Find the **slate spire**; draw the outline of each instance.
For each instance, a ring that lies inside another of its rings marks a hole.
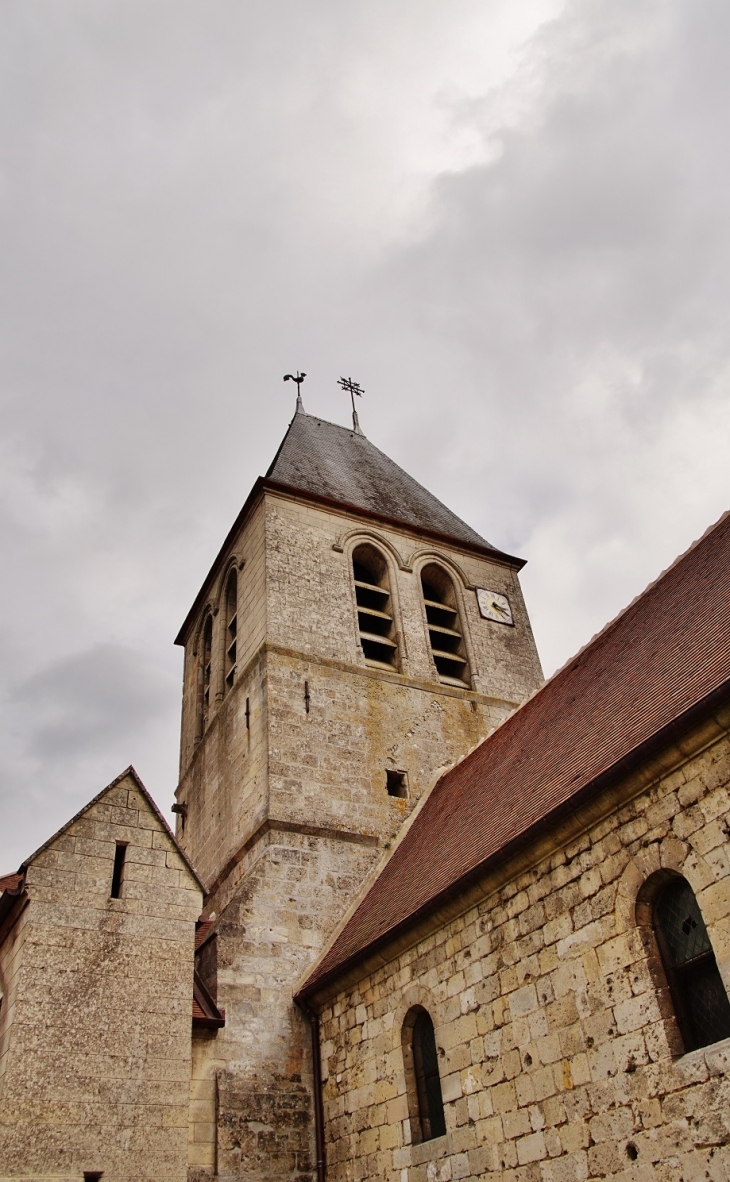
[[[267,479],[310,494],[327,498],[350,508],[363,510],[389,520],[491,550],[496,549],[366,438],[356,427],[349,428],[330,423],[305,413],[298,408],[278,452],[266,475]]]

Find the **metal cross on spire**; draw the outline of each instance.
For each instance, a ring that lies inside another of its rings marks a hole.
[[[363,434],[359,422],[354,400],[355,396],[362,396],[364,391],[359,384],[348,377],[347,379],[342,378],[338,381],[338,385],[344,390],[350,393],[352,405],[353,423],[354,430],[359,434]]]
[[[297,370],[296,375],[290,374],[284,375],[283,381],[291,380],[295,382],[297,386],[297,395],[296,412],[304,412],[303,403],[301,397],[301,384],[304,380],[307,374]]]

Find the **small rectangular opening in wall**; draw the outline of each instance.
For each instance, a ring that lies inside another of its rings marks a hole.
[[[83,1177],[85,1182],[98,1182],[103,1176],[103,1171],[84,1171]]]
[[[113,873],[110,898],[120,898],[124,877],[124,870],[127,846],[126,843],[117,843],[115,851]]]
[[[386,787],[389,796],[399,798],[407,798],[408,793],[407,772],[400,770],[386,769]]]

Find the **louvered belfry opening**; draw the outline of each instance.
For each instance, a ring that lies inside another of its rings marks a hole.
[[[432,655],[441,682],[462,687],[469,684],[469,669],[454,588],[450,578],[439,566],[429,565],[422,570],[421,581]]]
[[[208,614],[204,623],[202,647],[202,717],[203,725],[207,724],[210,708],[211,679],[212,659],[212,616]]]
[[[237,656],[237,571],[233,568],[229,574],[226,586],[226,645],[225,668],[225,684],[226,692],[231,688],[235,680]]]
[[[357,606],[359,637],[366,663],[375,667],[393,668],[397,666],[398,650],[396,640],[387,564],[382,555],[372,546],[362,544],[353,551],[353,572]]]

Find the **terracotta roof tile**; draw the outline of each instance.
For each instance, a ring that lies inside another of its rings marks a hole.
[[[12,895],[18,894],[24,883],[24,873],[15,873],[0,877],[0,892],[6,892]]]
[[[192,1009],[192,1020],[193,1026],[211,1029],[219,1028],[225,1026],[225,1010],[220,1009],[213,1000],[197,971],[194,974]]]
[[[730,513],[716,525],[471,754],[443,776],[366,895],[300,991],[307,994],[426,913],[440,899],[449,896],[567,803],[713,694],[730,687]]]
[[[195,952],[199,949],[206,939],[211,930],[214,926],[215,920],[201,916],[196,925],[195,938]]]

